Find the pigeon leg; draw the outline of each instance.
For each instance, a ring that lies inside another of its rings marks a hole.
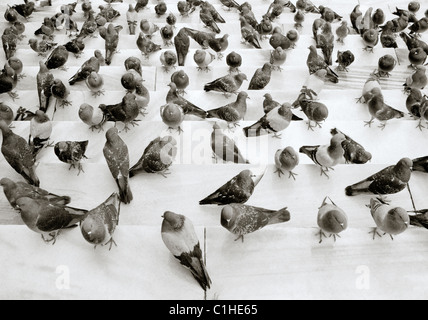
[[[311,121],[310,119],[307,123],[308,125],[308,130],[314,131],[314,129],[313,128],[317,126],[315,125],[316,126],[312,126]]]
[[[363,48],[363,52],[364,51],[371,53],[374,53],[374,48],[372,47],[367,47]]]
[[[117,243],[115,242],[113,238],[111,238],[106,244],[107,246],[107,244],[111,245],[109,247],[109,251],[110,251],[113,245],[114,244],[117,248]]]
[[[217,60],[222,60],[224,56],[223,54],[219,52],[218,54],[217,52]]]
[[[68,67],[64,66],[63,66],[59,68],[59,70],[67,72],[68,71]]]
[[[371,127],[371,125],[374,121],[374,120],[373,116],[369,121],[364,121],[365,125],[363,126],[367,126]]]
[[[422,128],[426,128],[422,125],[422,119],[419,119],[419,122],[416,128],[419,128],[422,132]]]
[[[341,238],[339,234],[330,234],[329,238],[330,237],[333,237],[334,241],[335,243],[336,241],[337,236],[339,238]]]
[[[23,73],[20,73],[22,74],[18,75],[18,80],[21,80],[27,77],[27,75]]]
[[[66,99],[62,99],[61,104],[60,103],[59,107],[64,108],[66,106],[71,106],[72,104],[72,102]]]
[[[170,40],[164,40],[164,45],[165,47],[169,47],[173,45],[173,42]]]
[[[321,166],[320,168],[321,172],[320,176],[325,175],[328,179],[329,177],[330,176],[326,173],[329,171],[329,168],[323,167]]]
[[[172,173],[167,170],[169,169],[166,169],[166,170],[158,172],[158,174],[162,175],[164,178],[167,178],[167,174],[168,175]]]
[[[291,178],[292,177],[295,181],[296,179],[296,177],[294,176],[299,175],[291,171],[289,173],[289,178]]]
[[[8,94],[12,99],[14,101],[17,99],[19,99],[19,95],[15,92],[11,91],[9,92],[8,93]]]
[[[373,241],[376,237],[377,234],[378,236],[381,237],[383,236],[377,231],[377,227],[376,227],[370,232],[369,233],[369,234],[373,234]]]
[[[234,240],[236,241],[240,239],[241,239],[243,244],[244,240],[244,237],[245,236],[241,235],[239,237]]]
[[[378,127],[382,129],[380,130],[384,130],[386,126],[387,122],[382,122]]]
[[[92,92],[92,94],[94,97],[98,97],[102,95],[104,95],[105,90],[103,89],[100,90]]]
[[[283,139],[281,138],[282,134],[280,133],[275,132],[273,136],[271,137],[278,139]]]
[[[177,131],[179,135],[183,132],[185,131],[179,126],[177,129]]]
[[[56,242],[56,240],[60,232],[60,230],[57,230],[57,231],[50,233],[49,232],[50,239],[45,239],[44,234],[42,234],[42,238],[45,243],[47,244],[52,242],[52,244],[53,246]]]
[[[181,95],[182,96],[183,96],[188,93],[183,89],[179,89],[181,90],[177,90],[177,93]]]
[[[327,237],[324,232],[320,229],[318,233],[314,234],[317,236],[319,236],[319,244],[321,244],[323,240],[323,237],[327,238]]]
[[[281,178],[281,175],[284,175],[284,172],[279,168],[277,168],[274,172],[274,173],[278,173],[279,178]]]

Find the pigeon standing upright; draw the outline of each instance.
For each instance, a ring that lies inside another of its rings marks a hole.
[[[233,125],[233,126],[237,126],[239,121],[244,119],[247,109],[247,105],[246,100],[249,98],[247,92],[243,91],[238,94],[236,101],[220,107],[213,109],[207,111],[207,118],[216,118],[227,121],[229,127]]]
[[[41,60],[39,63],[40,67],[39,71],[36,76],[37,84],[37,88],[39,99],[39,108],[44,112],[46,112],[49,106],[50,99],[52,95],[51,89],[54,82],[54,77],[52,73],[48,69],[46,65]]]
[[[211,136],[211,148],[214,154],[214,160],[218,157],[224,161],[229,162],[248,164],[250,162],[244,158],[236,144],[234,140],[223,134],[221,129],[216,122],[213,126],[213,130]]]
[[[208,274],[202,255],[199,242],[192,223],[190,219],[183,215],[177,214],[167,210],[162,216],[163,220],[161,230],[161,234],[163,242],[174,257],[179,260],[181,264],[191,272],[193,276],[203,289],[205,291],[210,288],[212,282]]]
[[[185,28],[182,28],[177,34],[174,38],[174,43],[177,54],[178,60],[178,65],[180,66],[184,66],[187,55],[189,51],[190,43],[190,39],[188,34],[187,33]]]
[[[289,178],[296,180],[295,176],[298,175],[292,171],[299,163],[299,156],[297,152],[290,146],[283,149],[278,149],[275,154],[274,158],[276,167],[275,173],[278,173],[278,176],[281,177],[281,175],[285,174],[284,171],[289,172]]]
[[[89,211],[84,219],[80,223],[80,227],[82,234],[86,241],[87,241],[95,246],[102,245],[102,246],[110,244],[109,250],[111,250],[113,244],[117,245],[113,239],[113,235],[119,222],[120,206],[120,201],[118,193],[114,193],[97,207]]]
[[[60,45],[55,48],[47,59],[45,63],[47,68],[50,70],[52,69],[56,69],[60,68],[65,70],[65,65],[68,60],[69,54],[69,53],[65,47],[66,46]]]
[[[103,153],[110,171],[119,189],[120,201],[128,205],[133,199],[133,195],[128,181],[129,175],[129,157],[128,148],[124,141],[120,137],[118,133],[118,129],[115,127],[111,127],[106,133],[106,142],[103,149]]]
[[[100,35],[105,41],[105,64],[110,65],[112,61],[113,56],[117,51],[118,46],[119,42],[119,32],[124,28],[120,25],[115,27],[111,22],[106,29],[103,27],[99,29],[100,33]]]
[[[272,67],[273,66],[269,63],[265,63],[262,68],[258,68],[255,72],[253,76],[250,81],[248,90],[261,90],[265,88],[269,83],[271,79]]]
[[[348,222],[348,218],[344,210],[339,207],[328,197],[326,197],[320,207],[318,211],[317,218],[317,223],[320,228],[319,234],[320,238],[319,244],[322,242],[323,237],[327,237],[324,232],[330,233],[330,236],[333,236],[335,242],[337,237],[341,237],[338,234],[347,229]],[[327,203],[327,199],[329,199],[331,203]]]
[[[215,55],[208,51],[197,49],[199,50],[196,50],[193,57],[195,62],[198,66],[197,70],[202,71],[204,71],[209,72],[210,70],[209,64],[210,64],[216,59]]]
[[[226,56],[226,62],[229,67],[229,71],[230,73],[235,72],[240,73],[239,68],[242,64],[242,56],[239,54],[233,51]]]
[[[171,75],[171,82],[173,82],[176,86],[177,92],[181,94],[185,94],[185,90],[188,86],[190,81],[189,82],[189,77],[184,70],[180,70],[175,72]]]
[[[105,90],[103,89],[104,83],[104,79],[102,75],[95,71],[91,71],[87,77],[85,81],[86,84],[92,93],[93,97],[97,96],[104,95]]]
[[[101,109],[97,108],[95,109],[90,105],[86,103],[83,103],[79,108],[79,118],[86,124],[87,124],[92,131],[95,129],[102,130],[102,128],[105,122],[104,115]]]
[[[174,160],[177,152],[177,143],[175,139],[171,136],[167,136],[163,137],[159,137],[151,141],[144,151],[143,154],[137,162],[130,168],[129,173],[129,177],[131,178],[138,174],[142,172],[153,173],[157,173],[165,177]]]
[[[135,7],[131,4],[129,4],[129,6],[128,10],[126,14],[126,18],[130,35],[135,35],[137,24],[138,17],[138,13],[135,9]]]
[[[34,117],[30,120],[30,127],[29,144],[33,151],[34,158],[36,158],[41,149],[47,146],[49,146],[48,142],[50,138],[52,131],[52,123],[47,115],[41,110],[37,110]]]
[[[24,138],[14,133],[4,121],[0,119],[0,129],[2,132],[3,139],[2,142],[1,151],[5,159],[15,171],[23,177],[29,183],[39,188],[40,183],[39,179],[36,174],[35,169],[35,159],[33,155],[33,150]]]
[[[76,168],[78,171],[78,176],[82,172],[84,172],[83,167],[80,162],[83,158],[87,158],[85,154],[89,141],[85,140],[86,141],[61,141],[55,144],[54,149],[55,154],[59,160],[70,165],[69,171],[72,168]]]
[[[96,56],[92,56],[91,58],[84,62],[77,72],[69,79],[69,84],[72,85],[76,84],[77,82],[84,81],[88,78],[92,71],[93,72],[99,72],[101,64],[100,63]]]
[[[410,219],[408,214],[406,210],[400,207],[394,207],[389,204],[380,197],[370,199],[370,203],[368,206],[370,209],[371,214],[376,224],[376,226],[372,232],[373,234],[373,238],[374,240],[376,235],[381,236],[377,230],[380,230],[384,232],[389,234],[393,241],[393,235],[398,235],[405,231],[408,227],[410,223]]]
[[[136,95],[132,93],[127,93],[122,99],[122,101],[116,104],[109,105],[101,104],[99,107],[103,112],[105,116],[105,121],[123,122],[125,126],[124,129],[126,133],[130,129],[128,125],[129,123],[133,126],[138,125],[137,122],[138,120],[136,119],[140,113],[140,109],[138,104],[136,100]]]

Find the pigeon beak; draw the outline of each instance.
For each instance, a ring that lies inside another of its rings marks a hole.
[[[252,170],[253,174],[251,177],[253,181],[255,186],[260,182],[267,170],[267,166],[263,166],[265,167],[260,167],[253,169]]]

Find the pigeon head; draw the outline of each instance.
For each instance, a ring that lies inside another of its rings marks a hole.
[[[170,230],[178,230],[182,228],[183,226],[185,217],[184,216],[170,211],[166,211],[162,216],[163,220],[162,225],[162,232],[164,232]]]
[[[97,223],[97,222],[94,218],[89,215],[89,216],[84,219],[81,223],[81,230],[82,234],[86,241],[87,241],[92,244],[97,245],[101,244],[105,241],[106,235],[106,230],[103,224]]]
[[[7,178],[2,178],[0,181],[0,186],[2,186],[4,188],[9,188],[13,186],[15,184],[11,179]]]
[[[142,19],[140,23],[140,29],[144,32],[149,32],[150,26],[150,24],[148,20],[146,19]]]
[[[410,219],[406,210],[400,207],[397,207],[389,210],[385,220],[385,229],[390,230],[391,233],[391,229],[395,231],[391,234],[399,234],[406,230],[410,223]]]
[[[363,164],[371,160],[372,158],[372,154],[366,150],[360,149],[356,151],[355,159],[352,161],[358,164],[359,163]]]
[[[246,75],[243,73],[238,73],[240,74],[236,75],[237,79],[241,80],[239,81],[244,81],[244,80],[248,81],[247,75]]]
[[[173,82],[171,82],[167,85],[169,86],[171,91],[173,91],[177,90],[177,87],[175,83]]]
[[[35,118],[38,122],[42,123],[46,122],[50,120],[48,116],[42,111],[41,110],[37,110],[35,113]]]
[[[233,206],[227,205],[222,209],[221,214],[221,225],[227,229],[234,224],[234,217],[235,215]]]
[[[170,103],[161,108],[162,112],[162,118],[167,122],[175,122],[180,121],[185,116],[181,107],[173,103]]]
[[[413,165],[413,161],[411,159],[407,158],[403,158],[398,161],[398,162],[394,168],[394,170],[399,179],[403,181],[403,182],[407,182],[410,180],[411,174],[411,169]]]
[[[109,129],[106,133],[106,137],[107,141],[115,141],[118,137],[118,131],[117,127],[113,127]]]
[[[343,213],[342,211],[335,209],[331,209],[325,214],[323,228],[325,231],[330,233],[337,234],[346,229],[347,227],[347,221],[346,217]]]
[[[79,115],[80,119],[84,120],[88,120],[92,119],[92,117],[94,109],[92,106],[86,103],[85,103],[81,105],[79,109]]]

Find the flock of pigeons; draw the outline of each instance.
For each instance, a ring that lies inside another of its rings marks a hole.
[[[160,137],[151,142],[135,165],[130,166],[128,149],[116,126],[107,130],[103,154],[119,190],[91,211],[69,207],[70,197],[55,194],[41,188],[36,171],[37,156],[42,149],[48,146],[53,126],[46,112],[55,98],[55,107],[71,105],[69,87],[83,81],[95,97],[104,94],[104,80],[99,72],[102,65],[110,65],[118,50],[119,36],[125,26],[112,23],[121,14],[113,4],[123,0],[106,0],[97,13],[89,0],[84,0],[79,5],[86,19],[80,28],[72,17],[78,8],[77,2],[61,6],[58,13],[45,19],[28,42],[30,48],[46,59],[41,61],[37,79],[39,109],[34,112],[21,108],[16,113],[4,103],[0,103],[1,152],[8,164],[26,180],[17,182],[5,177],[0,183],[11,206],[20,212],[23,221],[32,230],[41,234],[45,241],[55,243],[59,231],[80,224],[83,237],[93,245],[114,245],[113,234],[119,221],[120,203],[128,204],[134,199],[128,179],[142,172],[167,174],[177,152],[177,143],[172,136]],[[282,104],[272,99],[271,94],[265,94],[263,104],[264,116],[243,130],[247,138],[268,134],[278,137],[293,121],[303,121],[291,111],[299,107],[308,119],[308,128],[312,130],[328,117],[328,108],[316,99],[326,82],[340,83],[340,75],[332,68],[334,41],[344,42],[350,32],[360,34],[366,50],[372,51],[377,44],[387,48],[397,48],[396,38],[400,36],[408,46],[410,67],[416,71],[405,80],[404,88],[408,95],[406,103],[409,113],[419,121],[418,128],[423,129],[423,121],[428,121],[428,98],[422,92],[427,83],[425,64],[428,52],[428,46],[418,35],[428,30],[428,9],[420,19],[420,3],[413,1],[404,9],[397,8],[394,19],[386,22],[383,10],[370,8],[363,15],[358,4],[350,14],[351,26],[331,8],[315,5],[309,0],[298,0],[295,5],[291,1],[273,0],[261,21],[257,20],[249,3],[238,4],[233,0],[220,0],[221,4],[239,15],[241,37],[249,48],[261,49],[261,38],[267,38],[272,48],[270,59],[249,78],[239,70],[243,58],[232,50],[225,57],[230,73],[203,85],[205,90],[218,92],[229,96],[236,94],[236,101],[211,110],[204,110],[184,98],[190,80],[184,70],[173,71],[165,104],[160,107],[161,118],[170,130],[182,131],[181,124],[189,117],[223,120],[233,131],[246,114],[248,93],[240,90],[245,80],[249,82],[248,90],[263,90],[270,81],[272,70],[280,70],[286,59],[286,51],[295,48],[303,21],[309,16],[314,18],[312,27],[315,45],[310,46],[307,59],[308,77],[295,102]],[[154,9],[157,16],[165,16],[166,24],[161,28],[147,19],[139,20],[139,12],[147,8],[148,0],[136,0],[126,13],[128,34],[135,35],[139,26],[136,44],[144,59],[165,47],[174,46],[175,50],[164,50],[159,57],[164,70],[185,65],[191,41],[197,42],[202,48],[195,51],[193,58],[199,70],[209,70],[209,65],[216,59],[222,59],[228,48],[228,34],[219,36],[224,18],[209,1],[194,0],[178,1],[177,10],[184,16],[198,13],[201,21],[209,31],[186,27],[176,30],[177,19],[162,1],[158,1]],[[393,235],[401,234],[411,224],[428,228],[428,212],[422,211],[410,216],[403,208],[393,206],[384,197],[406,189],[413,171],[428,172],[428,157],[413,159],[405,158],[369,177],[346,188],[346,195],[375,194],[368,205],[376,225],[373,237],[381,231]],[[222,205],[220,224],[243,240],[245,235],[268,225],[290,221],[290,213],[287,209],[273,210],[245,205],[264,174],[245,169],[201,201],[199,205]],[[79,118],[93,130],[101,130],[106,122],[123,122],[125,131],[137,124],[139,115],[145,115],[150,101],[150,91],[143,85],[142,62],[139,57],[129,57],[124,62],[126,72],[120,80],[127,92],[120,103],[109,105],[102,104],[97,108],[85,103],[79,107]],[[338,129],[331,129],[331,142],[325,145],[303,146],[297,152],[290,146],[275,153],[276,173],[295,179],[294,168],[299,164],[299,153],[307,155],[327,178],[329,170],[339,163],[365,164],[373,157],[363,146]],[[0,94],[8,94],[14,99],[18,98],[15,88],[23,73],[24,66],[16,54],[17,44],[24,39],[25,24],[34,12],[52,4],[50,0],[34,2],[25,0],[22,4],[8,6],[4,16],[10,25],[3,31],[2,40],[6,62],[0,76]],[[162,239],[173,255],[188,268],[204,290],[210,287],[211,281],[203,261],[202,252],[191,221],[185,216],[168,211],[163,214]],[[393,56],[386,55],[379,59],[377,72],[372,74],[364,85],[360,102],[367,104],[371,117],[369,127],[377,119],[384,128],[388,120],[403,117],[404,113],[389,106],[384,101],[379,79],[388,76],[397,63]],[[320,243],[327,233],[335,237],[347,228],[347,215],[327,196],[319,208],[318,219]],[[50,72],[54,69],[65,68],[70,54],[79,57],[85,49],[85,41],[97,33],[105,40],[105,53],[98,49],[65,84]],[[212,150],[217,158],[234,163],[248,163],[233,140],[215,122],[211,137]],[[59,141],[54,146],[54,151],[60,161],[67,163],[81,172],[88,141]],[[294,12],[295,29],[286,33],[272,24],[286,10]],[[348,50],[337,54],[338,71],[346,72],[355,59],[352,51]],[[30,121],[30,137],[26,139],[14,133],[12,123],[20,120]],[[74,36],[64,45],[55,44],[55,32],[62,29]],[[164,45],[153,43],[153,35],[159,31]],[[332,27],[341,20],[336,29]]]

